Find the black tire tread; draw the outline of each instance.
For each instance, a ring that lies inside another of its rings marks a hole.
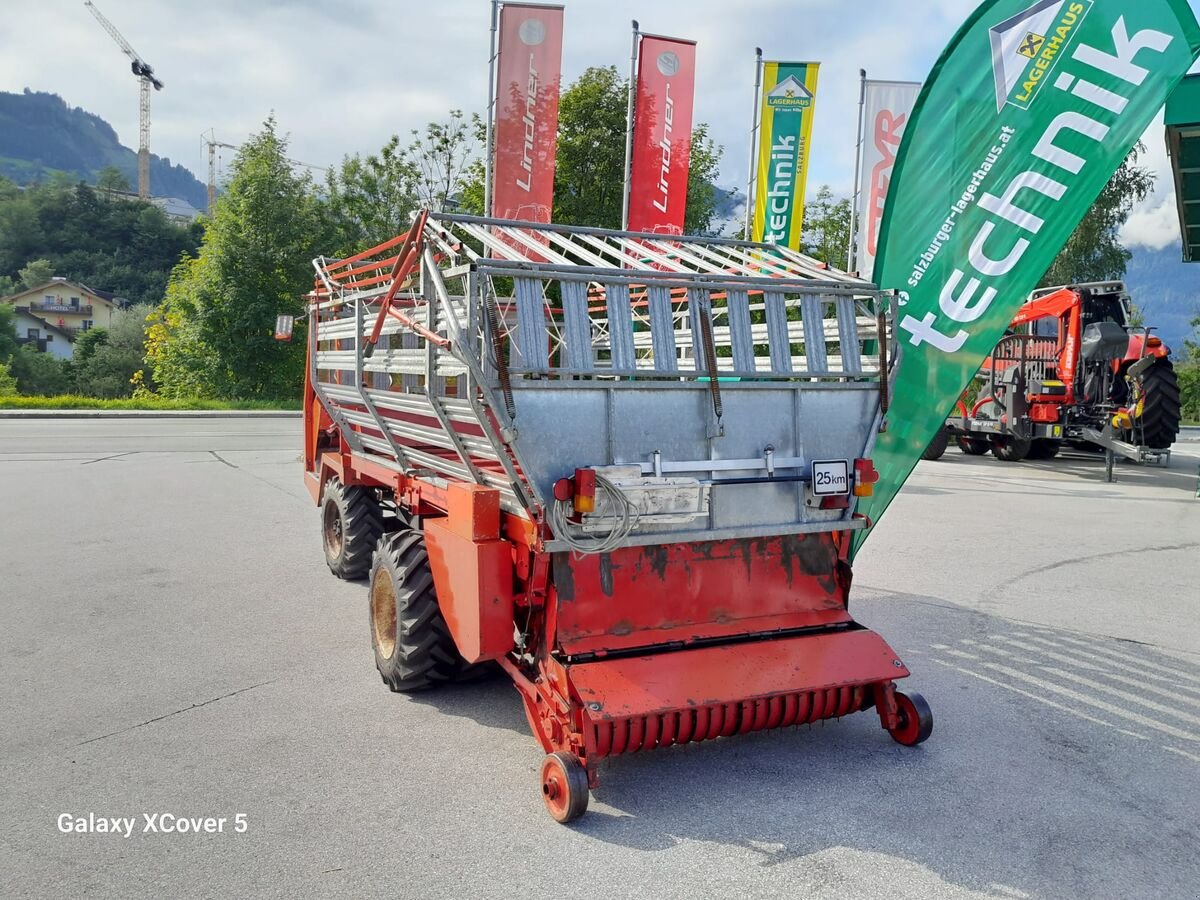
[[[945,427],[940,427],[925,449],[922,454],[922,459],[931,461],[939,459],[944,455],[949,443],[949,433]]]
[[[1141,436],[1146,445],[1154,449],[1167,449],[1174,443],[1179,431],[1181,420],[1181,398],[1177,377],[1171,362],[1165,358],[1157,361],[1142,375],[1142,385],[1144,392],[1143,410],[1141,418]]]
[[[323,522],[325,506],[331,500],[337,503],[342,520],[342,551],[339,557],[331,558],[326,548],[326,561],[332,573],[343,580],[357,580],[366,577],[370,571],[375,547],[384,531],[383,514],[377,499],[369,489],[359,486],[344,487],[336,477],[328,481],[322,496],[321,513]]]
[[[417,531],[407,529],[382,536],[379,540],[371,569],[372,585],[380,568],[387,568],[392,576],[397,608],[397,630],[395,648],[391,658],[383,657],[375,643],[373,621],[371,630],[376,666],[384,683],[394,692],[408,692],[428,689],[456,678],[464,665],[438,605],[432,574],[423,536]]]

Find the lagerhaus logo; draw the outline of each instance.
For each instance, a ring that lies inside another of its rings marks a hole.
[[[810,107],[813,101],[813,94],[804,84],[793,75],[789,76],[778,83],[767,95],[767,106],[774,109],[804,109]]]
[[[1081,23],[1093,5],[1093,0],[1040,0],[1031,6],[991,28],[989,34],[998,112],[1007,104],[1023,109],[1028,108],[1072,43]]]

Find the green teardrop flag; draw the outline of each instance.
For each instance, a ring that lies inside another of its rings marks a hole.
[[[980,5],[942,53],[920,94],[897,157],[881,227],[875,273],[879,287],[899,291],[897,332],[900,354],[886,431],[880,435],[873,456],[880,478],[873,496],[860,501],[859,512],[877,522],[954,406],[956,399],[1108,181],[1200,52],[1200,28],[1186,0],[993,0]],[[869,532],[856,533],[855,552]]]

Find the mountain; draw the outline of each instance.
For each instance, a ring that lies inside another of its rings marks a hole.
[[[121,145],[113,128],[103,119],[80,108],[69,107],[58,95],[27,90],[21,94],[0,92],[0,174],[22,185],[48,177],[56,171],[93,183],[98,170],[113,165],[135,186],[137,178],[137,153]],[[206,207],[206,187],[187,169],[151,153],[150,176],[153,196],[180,197],[201,210]]]
[[[1184,349],[1184,339],[1192,335],[1191,319],[1200,314],[1200,263],[1182,263],[1180,247],[1175,243],[1161,250],[1151,250],[1139,247],[1133,249],[1124,279],[1133,300],[1143,312],[1146,324],[1156,328],[1154,333],[1161,337],[1177,357]]]

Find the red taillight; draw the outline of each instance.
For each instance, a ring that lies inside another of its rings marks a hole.
[[[574,495],[575,487],[573,478],[561,478],[554,484],[554,496],[556,500],[565,501],[571,500]]]
[[[576,469],[574,479],[574,510],[579,513],[590,513],[595,511],[596,475],[595,471],[591,469]]]
[[[836,495],[829,495],[821,497],[820,509],[847,509],[849,506],[849,495],[845,494],[840,494]],[[855,490],[857,493],[857,486]]]
[[[859,497],[872,496],[874,484],[879,480],[879,475],[873,464],[872,460],[865,458],[859,458],[854,461],[855,475],[855,483],[853,489],[854,496]]]

